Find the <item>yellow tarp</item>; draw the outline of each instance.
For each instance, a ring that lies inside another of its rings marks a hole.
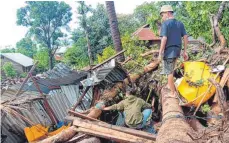
[[[44,138],[55,135],[62,131],[62,130],[67,129],[70,125],[69,123],[68,126],[63,126],[56,130],[52,132],[48,132],[48,127],[45,127],[40,124],[37,124],[37,125],[30,127],[28,127],[24,128],[24,131],[27,138],[28,142],[31,142],[42,139],[43,138]]]
[[[216,74],[210,73],[210,67],[203,62],[184,62],[184,76],[181,82],[178,86],[178,90],[181,95],[181,96],[185,98],[187,102],[183,105],[186,106],[193,106],[191,105],[198,106],[203,96],[206,94],[205,98],[204,98],[202,103],[206,102],[207,100],[213,96],[216,90],[216,89],[213,85],[209,91],[207,91],[211,84],[208,80],[208,78],[215,78]],[[217,78],[217,81],[219,81],[219,78]]]

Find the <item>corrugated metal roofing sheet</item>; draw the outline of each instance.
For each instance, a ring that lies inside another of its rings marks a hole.
[[[31,58],[20,53],[2,53],[0,54],[7,58],[19,64],[24,66],[25,67],[32,66],[33,64],[33,59],[31,59]]]
[[[126,72],[116,63],[114,59],[109,62],[92,71],[93,75],[92,73],[92,78],[94,78],[95,83],[98,84],[98,83],[105,84],[113,84],[120,81],[123,81],[127,76]]]
[[[46,96],[49,103],[54,112],[58,119],[58,120],[63,121],[64,119],[67,114],[67,109],[69,109],[74,105],[85,89],[80,90],[78,85],[68,85],[66,86],[61,86],[61,89],[51,91],[49,95]],[[3,134],[8,136],[6,139],[6,143],[13,143],[22,142],[22,136],[24,136],[24,131],[23,129],[29,125],[17,117],[17,118],[9,114],[7,114],[2,120]],[[29,119],[33,122],[37,124],[39,123],[45,126],[47,126],[51,125],[51,120],[46,112],[43,107],[43,101],[35,101],[26,104],[27,110],[22,109],[18,109],[18,113],[19,112],[24,116]],[[87,93],[85,97],[82,101],[83,106],[80,106],[75,110],[80,111],[91,108],[90,107],[90,106],[92,99],[92,87]],[[5,91],[3,95],[1,95],[1,96],[3,100],[1,101],[7,100],[12,98],[12,95],[16,95],[15,94],[17,90],[14,90],[10,89],[6,91]],[[27,97],[31,96],[32,97],[39,97],[39,93],[35,92],[25,92],[19,97],[23,97],[23,96]],[[11,130],[21,135],[21,137],[19,137],[11,132],[8,131]],[[17,103],[21,103],[20,99],[15,101]]]

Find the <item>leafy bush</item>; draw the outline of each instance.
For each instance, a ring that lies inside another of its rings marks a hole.
[[[34,56],[34,60],[39,62],[36,68],[39,72],[42,72],[48,69],[49,61],[48,49],[46,48],[44,49],[42,49],[38,51],[37,52]]]
[[[20,74],[20,78],[25,78],[27,75],[28,74],[24,72]]]
[[[81,68],[86,66],[89,65],[89,59],[87,54],[87,50],[86,47],[82,46],[82,47],[79,46],[74,44],[71,48],[68,48],[64,55],[63,61],[67,64],[73,66],[75,68]]]
[[[7,77],[12,77],[10,78],[16,77],[17,74],[11,62],[6,62],[3,66],[3,70]]]
[[[98,63],[100,63],[104,61],[114,55],[115,55],[116,51],[110,46],[106,48],[105,48],[102,53],[101,55],[97,54]]]

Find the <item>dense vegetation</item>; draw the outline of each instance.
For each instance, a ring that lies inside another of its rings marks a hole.
[[[35,60],[39,60],[38,71],[43,71],[52,67],[53,60],[53,55],[56,48],[64,45],[69,47],[63,57],[63,62],[73,67],[78,69],[89,65],[88,48],[88,39],[90,43],[91,51],[92,64],[96,64],[101,62],[116,53],[114,48],[109,25],[109,21],[105,5],[103,4],[99,4],[94,8],[84,3],[78,3],[77,8],[79,27],[76,29],[69,29],[68,24],[72,18],[71,8],[67,3],[51,1],[49,2],[26,2],[27,6],[18,9],[17,16],[17,21],[18,25],[22,25],[29,28],[28,34],[17,43],[15,49],[5,49],[0,52],[19,52],[35,59]],[[204,39],[206,43],[211,44],[213,40],[212,37],[212,32],[211,23],[209,18],[212,14],[216,14],[219,8],[220,2],[172,2],[162,2],[145,2],[135,8],[134,13],[130,14],[117,14],[119,30],[120,31],[123,48],[128,51],[124,53],[126,57],[131,56],[135,60],[127,64],[127,68],[132,68],[137,64],[142,65],[147,64],[145,59],[144,59],[138,55],[146,50],[143,44],[139,44],[138,40],[131,37],[131,34],[144,24],[149,24],[154,32],[158,34],[158,28],[161,23],[159,12],[161,6],[165,4],[171,4],[175,11],[175,17],[183,22],[189,35],[195,38],[199,38]],[[228,26],[229,16],[229,5],[227,2],[222,18],[219,22],[220,29],[227,41],[229,41],[229,30]],[[63,29],[66,29],[71,38],[62,40],[66,35],[64,34]]]

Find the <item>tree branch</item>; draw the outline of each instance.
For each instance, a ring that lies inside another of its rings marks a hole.
[[[226,3],[226,1],[223,1],[220,5],[217,15],[216,14],[213,18],[213,23],[216,34],[220,42],[220,46],[221,44],[220,48],[222,49],[226,47],[226,41],[220,30],[219,26],[218,25],[219,20],[222,18],[223,11],[225,7]]]

